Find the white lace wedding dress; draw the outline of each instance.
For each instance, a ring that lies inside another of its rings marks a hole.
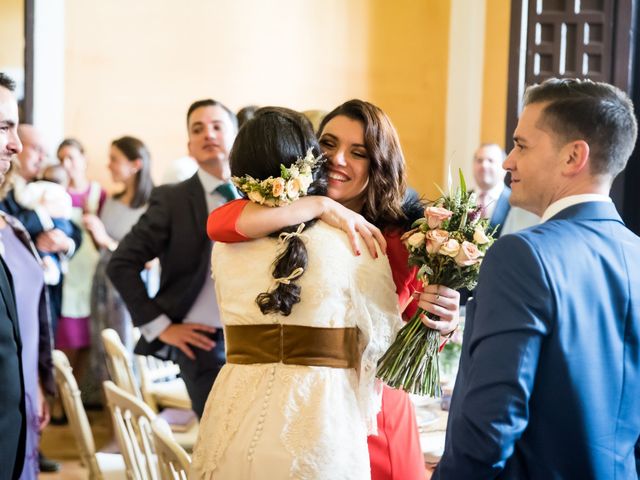
[[[387,257],[380,255],[376,261],[362,248],[362,256],[354,257],[346,235],[320,221],[305,231],[309,266],[297,282],[302,288],[301,302],[293,307],[291,315],[263,315],[255,303],[256,296],[269,288],[273,279],[271,272],[280,244],[273,238],[235,244],[215,243],[212,255],[212,267],[221,317],[225,325],[247,325],[271,323],[337,328],[358,327],[362,357],[358,370],[290,365],[279,363],[246,365],[228,364],[223,367],[208,398],[194,452],[190,478],[211,480],[260,479],[350,480],[371,479],[366,434],[375,433],[377,412],[380,406],[380,386],[375,379],[376,362],[385,351],[401,324],[393,280]]]

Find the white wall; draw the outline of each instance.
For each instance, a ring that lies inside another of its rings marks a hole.
[[[442,184],[446,189],[449,164],[453,180],[453,185],[457,185],[458,169],[462,169],[468,185],[473,184],[472,167],[472,155],[480,143],[482,110],[485,22],[486,0],[451,0],[451,21],[449,33],[449,61],[446,118],[445,166]]]
[[[64,135],[64,100],[65,96],[64,71],[65,66],[64,57],[64,30],[65,26],[64,17],[64,0],[34,0],[34,75],[33,124],[42,132],[48,151],[54,156],[57,144]]]

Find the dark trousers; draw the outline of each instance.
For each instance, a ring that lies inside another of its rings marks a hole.
[[[212,350],[207,351],[194,347],[192,349],[196,357],[195,361],[190,359],[180,351],[178,351],[176,361],[180,367],[182,376],[190,398],[192,402],[192,408],[199,418],[201,418],[204,410],[205,404],[214,382],[220,370],[226,361],[224,345],[224,338],[222,328],[210,337],[216,342],[216,346]]]
[[[62,297],[62,287],[64,279],[61,275],[61,281],[56,285],[47,285],[46,287],[49,292],[49,307],[51,318],[51,331],[52,339],[55,340],[55,334],[57,330],[57,326],[61,315]]]

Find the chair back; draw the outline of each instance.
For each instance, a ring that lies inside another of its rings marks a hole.
[[[152,429],[157,453],[160,476],[162,480],[187,480],[191,461],[190,457],[186,452],[176,441],[172,434],[170,426],[164,419],[158,417],[152,421]]]
[[[140,378],[140,391],[144,400],[153,410],[157,412],[164,408],[172,408],[191,409],[191,402],[186,389],[184,382],[180,376],[180,369],[178,365],[171,361],[164,361],[152,356],[145,356],[135,355],[135,360],[138,370]]]
[[[80,456],[83,464],[87,466],[89,473],[91,479],[102,479],[103,477],[96,459],[96,452],[94,440],[87,415],[81,400],[81,394],[67,357],[61,350],[54,350],[52,353],[55,378],[57,386],[63,405],[64,410],[78,447]]]
[[[132,395],[142,399],[140,390],[134,374],[130,357],[117,332],[113,329],[108,328],[103,330],[101,334],[106,356],[107,365],[110,377],[117,386],[123,389]]]
[[[132,480],[159,480],[158,468],[151,426],[152,421],[156,418],[155,413],[139,398],[119,387],[111,381],[104,381],[105,394],[112,418],[117,439],[127,470],[128,477]]]

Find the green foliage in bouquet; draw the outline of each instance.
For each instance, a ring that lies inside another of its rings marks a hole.
[[[414,223],[413,228],[404,234],[402,239],[409,252],[409,264],[418,267],[417,278],[424,284],[440,284],[456,290],[464,287],[472,289],[476,284],[483,255],[493,242],[494,231],[490,231],[488,219],[482,218],[474,194],[467,191],[465,179],[460,170],[460,187],[452,194],[444,194],[425,209],[425,215]],[[438,331],[427,327],[421,322],[421,316],[431,314],[419,308],[415,315],[400,331],[394,342],[380,360],[378,364],[377,376],[393,388],[399,388],[411,393],[421,395],[440,396],[440,388],[438,359],[440,336]]]

